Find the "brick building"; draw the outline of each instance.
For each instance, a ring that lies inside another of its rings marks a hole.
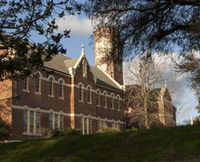
[[[163,87],[164,88],[158,88],[151,90],[147,100],[146,99],[147,105],[147,117],[149,127],[164,127],[162,126],[168,127],[177,125],[176,124],[176,109],[172,102],[172,100],[169,92],[167,88]],[[144,100],[140,94],[142,93],[141,90],[141,86],[137,85],[129,85],[131,86],[126,86],[126,92],[127,98],[126,96],[127,101],[126,112],[126,119],[127,127],[131,127],[144,128],[145,126],[145,117],[144,104]]]
[[[33,71],[33,75],[25,79],[13,80],[6,80],[0,83],[0,116],[3,121],[10,125],[11,129],[10,135],[11,139],[22,139],[39,138],[49,136],[53,129],[73,128],[81,130],[83,135],[97,132],[102,127],[106,126],[116,128],[120,130],[123,128],[123,102],[124,92],[122,66],[121,60],[118,61],[114,60],[106,61],[109,56],[114,53],[119,58],[121,58],[121,50],[114,47],[116,36],[116,32],[111,28],[105,27],[107,28],[100,28],[94,32],[95,56],[95,66],[90,66],[85,55],[84,47],[82,47],[81,53],[79,58],[70,58],[59,54],[54,57],[50,62],[46,62],[43,67]]]

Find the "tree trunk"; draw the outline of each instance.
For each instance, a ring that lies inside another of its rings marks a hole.
[[[145,121],[145,128],[148,129],[149,129],[148,119],[148,115],[147,104],[147,100],[145,96],[144,101],[144,107]]]

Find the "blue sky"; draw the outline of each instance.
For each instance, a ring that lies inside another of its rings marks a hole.
[[[92,65],[94,64],[94,49],[92,37],[93,29],[91,23],[91,22],[86,16],[82,15],[74,15],[72,16],[65,16],[64,19],[57,19],[57,23],[59,26],[59,31],[66,30],[66,29],[71,30],[70,37],[71,38],[67,38],[62,42],[67,51],[66,55],[69,57],[76,58],[80,56],[81,51],[81,47],[82,43],[85,47],[85,50],[86,56],[91,66]],[[173,102],[174,104],[177,108],[177,123],[179,124],[183,124],[185,120],[189,120],[191,118],[189,117],[194,117],[198,115],[196,110],[195,109],[196,104],[197,106],[197,101],[194,93],[190,87],[188,86],[188,82],[186,81],[187,75],[178,75],[176,76],[171,76],[176,82],[176,86],[172,87],[173,91],[171,94],[173,98]],[[171,63],[170,60],[166,61],[166,58],[160,58],[162,59],[157,61],[161,63],[163,60],[163,64],[167,64],[165,63],[168,62],[167,66],[171,67]],[[169,68],[167,72],[169,76],[176,72],[174,70],[173,68]],[[168,80],[168,81],[170,85],[170,81]]]

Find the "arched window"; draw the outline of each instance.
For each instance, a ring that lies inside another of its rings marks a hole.
[[[61,130],[64,129],[64,115],[62,114],[60,114],[60,128]]]
[[[36,134],[39,134],[40,132],[40,111],[36,111],[35,114],[36,112],[36,120],[35,118],[36,122]]]
[[[96,99],[97,103],[96,101],[97,106],[100,106],[100,90],[97,90],[97,94]]]
[[[91,98],[91,87],[89,85],[87,89],[88,91],[87,98],[88,96],[87,101],[90,105],[92,103]]]
[[[49,96],[53,96],[53,79],[51,77],[49,80]]]
[[[27,77],[23,79],[23,91],[27,91],[25,92],[29,91],[29,78]]]
[[[55,79],[52,75],[48,77],[48,93],[50,97],[54,97],[54,81]]]
[[[114,109],[114,94],[111,94],[111,109]]]
[[[104,100],[103,104],[104,108],[107,108],[107,94],[106,90],[103,94],[104,96]]]
[[[87,74],[87,64],[86,60],[83,60],[82,63],[83,76],[84,78]]]
[[[79,84],[79,101],[83,102],[83,85],[81,84]]]
[[[41,94],[41,75],[37,72],[35,75],[35,90],[36,88],[35,92],[36,90],[36,94]]]
[[[60,98],[64,98],[64,89],[63,80],[60,80],[59,83],[59,96]]]
[[[117,96],[117,110],[120,111],[120,105],[121,107],[120,103],[121,104],[120,98],[121,97]]]

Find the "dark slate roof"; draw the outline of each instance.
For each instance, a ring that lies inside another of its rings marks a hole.
[[[48,68],[54,69],[58,71],[59,71],[66,73],[70,73],[68,72],[68,68],[65,64],[65,61],[68,60],[72,59],[68,57],[60,54],[56,54],[58,55],[55,55],[51,61],[47,62],[44,63],[44,66]]]
[[[97,79],[97,84],[99,84],[105,86],[110,86],[108,87],[119,89],[119,88],[116,83],[111,80],[106,74],[96,67],[92,66],[91,65],[91,69],[93,74]]]
[[[78,58],[73,58],[65,61],[65,66],[66,64],[67,68],[75,66],[75,65],[78,60]]]
[[[74,67],[76,63],[78,60],[78,58],[70,58],[66,56],[60,54],[56,54],[51,61],[45,63],[44,66],[48,68],[55,69],[55,70],[63,72],[69,74],[68,68],[70,67]],[[90,66],[92,72],[95,78],[96,76],[97,80],[97,84],[105,86],[109,88],[119,89],[119,88],[115,82],[106,75],[106,74],[96,67],[92,66]]]

